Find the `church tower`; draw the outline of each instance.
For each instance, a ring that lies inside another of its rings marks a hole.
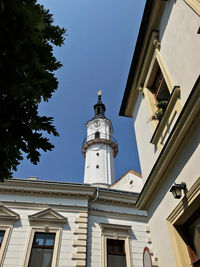
[[[98,100],[94,107],[94,117],[86,124],[87,130],[87,135],[83,143],[82,149],[82,153],[86,159],[85,158],[85,162],[84,183],[92,184],[98,186],[104,186],[106,187],[114,182],[115,178],[114,169],[114,159],[118,152],[118,145],[116,140],[112,137],[113,131],[112,125],[111,121],[106,118],[105,115],[106,108],[105,107],[101,100],[101,90],[98,93]]]

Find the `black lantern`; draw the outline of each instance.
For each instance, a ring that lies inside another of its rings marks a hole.
[[[171,187],[170,192],[172,192],[172,193],[174,197],[174,198],[179,199],[180,199],[182,194],[181,191],[182,190],[183,190],[185,194],[187,190],[186,189],[186,184],[182,182],[183,183],[179,184],[173,183],[175,184]]]

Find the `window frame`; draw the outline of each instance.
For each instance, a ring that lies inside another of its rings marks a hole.
[[[0,250],[0,266],[2,266],[4,261],[5,257],[9,242],[13,228],[13,226],[9,225],[1,225],[0,228],[1,231],[5,231],[1,245]]]
[[[25,255],[23,261],[23,267],[28,267],[30,257],[32,249],[35,233],[55,233],[55,237],[53,250],[51,267],[56,267],[58,262],[58,256],[60,248],[61,236],[61,232],[63,231],[59,228],[45,226],[43,227],[31,227],[27,244],[25,251]]]
[[[3,205],[0,205],[0,212],[1,210],[0,219],[1,223],[0,228],[0,230],[6,231],[5,232],[0,249],[0,266],[3,266],[3,262],[4,262],[7,250],[11,236],[14,224],[20,219],[20,215]]]
[[[174,253],[177,266],[192,266],[192,262],[193,260],[190,254],[190,248],[187,244],[184,237],[184,233],[181,230],[182,225],[194,214],[199,207],[200,195],[200,176],[197,180],[178,204],[174,209],[167,219],[167,223],[171,239],[173,249],[175,253]]]
[[[181,104],[179,100],[180,96],[180,86],[174,86],[163,60],[160,51],[156,48],[145,80],[144,85],[144,95],[146,100],[150,115],[150,119],[154,130],[154,133],[150,141],[150,143],[154,144],[156,147],[155,151],[159,150],[160,151],[162,147],[165,143],[170,129],[173,125],[177,117],[180,113],[182,108]],[[155,98],[150,88],[154,81],[158,69],[160,69],[170,94],[170,96],[166,107],[161,120],[160,121],[156,120],[151,120],[152,116],[154,115],[157,110]]]
[[[107,267],[107,239],[123,240],[124,242],[125,247],[126,263],[126,267],[131,267],[131,261],[130,246],[130,242],[131,226],[120,225],[112,224],[101,223],[99,224],[101,231],[101,267]]]
[[[200,2],[197,0],[184,0],[198,15],[200,15]]]

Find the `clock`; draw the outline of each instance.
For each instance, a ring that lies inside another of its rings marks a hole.
[[[94,127],[97,128],[99,128],[101,125],[100,121],[98,120],[97,119],[94,123]]]

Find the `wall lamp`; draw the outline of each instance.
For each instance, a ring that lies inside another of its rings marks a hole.
[[[187,191],[186,184],[183,182],[180,184],[173,183],[175,184],[171,187],[170,192],[172,192],[172,193],[174,197],[174,198],[179,199],[181,198],[182,194],[181,190],[185,191],[184,192],[184,195]]]

